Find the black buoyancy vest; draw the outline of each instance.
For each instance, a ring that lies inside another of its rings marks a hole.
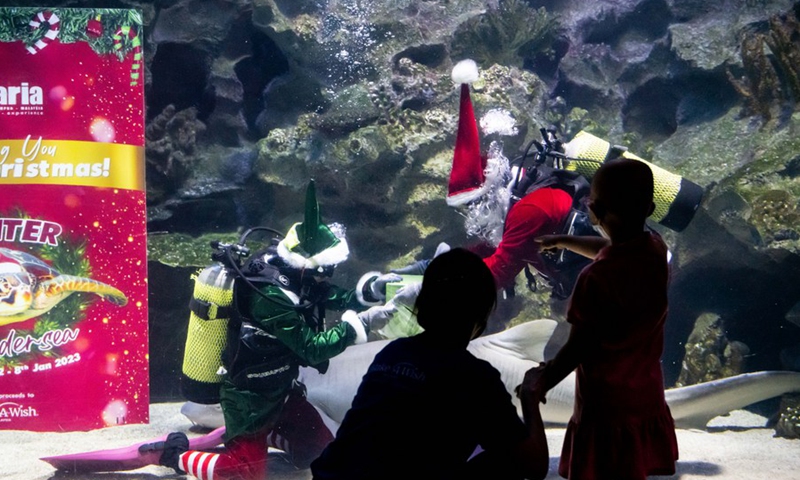
[[[538,189],[546,187],[551,187],[558,188],[567,192],[573,198],[573,208],[579,209],[583,209],[581,201],[590,192],[590,185],[588,180],[577,172],[553,168],[545,165],[539,165],[528,171],[520,182],[512,191],[512,199],[518,200]]]
[[[266,285],[272,285],[292,292],[298,295],[300,303],[293,308],[304,318],[307,325],[317,332],[324,330],[324,300],[327,296],[329,285],[324,282],[304,282],[296,269],[274,265],[265,260],[265,251],[255,253],[242,268],[243,277],[236,280],[234,287],[234,304],[236,308],[228,329],[228,347],[224,360],[228,375],[236,387],[258,392],[269,391],[289,383],[297,377],[298,368],[305,365],[291,349],[275,337],[262,329],[250,317],[250,307],[254,295],[259,295],[258,291]],[[327,365],[317,365],[317,369],[324,370]]]

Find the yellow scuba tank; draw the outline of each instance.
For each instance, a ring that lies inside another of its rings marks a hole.
[[[223,354],[226,348],[228,324],[233,313],[233,290],[235,276],[229,273],[224,264],[216,263],[206,268],[194,277],[195,284],[190,305],[190,315],[182,367],[181,392],[187,400],[204,404],[219,403],[219,389],[223,376]]]
[[[564,145],[564,153],[567,161],[565,169],[578,172],[589,180],[604,161],[617,156],[644,162],[652,169],[654,180],[654,195],[655,211],[650,217],[655,221],[672,230],[680,232],[686,227],[693,217],[702,200],[703,188],[679,175],[670,172],[647,161],[625,150],[614,147],[608,142],[597,137],[585,131],[581,131],[568,143]]]
[[[234,304],[234,287],[237,279],[242,279],[251,289],[258,290],[241,270],[243,260],[250,256],[250,250],[246,245],[247,238],[254,232],[268,232],[280,238],[282,234],[276,230],[266,227],[253,227],[244,232],[237,243],[230,244],[217,241],[211,242],[213,263],[193,277],[195,283],[192,297],[189,303],[190,317],[185,344],[181,380],[181,392],[188,401],[203,404],[214,404],[219,402],[220,386],[225,375],[224,358],[230,336],[229,327],[238,330],[240,326],[241,318]],[[260,275],[263,281],[275,282],[278,277],[275,269],[264,268]],[[277,242],[273,238],[272,245]],[[232,319],[237,323],[231,324]]]

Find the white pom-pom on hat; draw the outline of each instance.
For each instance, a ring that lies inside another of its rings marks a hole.
[[[453,68],[451,75],[452,80],[456,84],[470,84],[479,79],[479,73],[477,64],[472,59],[466,59],[457,63]]]

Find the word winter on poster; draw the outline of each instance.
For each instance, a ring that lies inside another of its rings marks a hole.
[[[21,156],[11,159],[11,148],[7,145],[0,146],[0,178],[68,178],[72,177],[85,178],[109,177],[110,173],[110,158],[106,157],[100,162],[54,162],[57,152],[57,146],[44,143],[41,137],[32,143],[29,135],[22,145]]]

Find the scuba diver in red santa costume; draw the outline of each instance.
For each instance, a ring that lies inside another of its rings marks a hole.
[[[624,147],[615,146],[586,132],[579,132],[569,143],[563,144],[556,137],[554,128],[540,130],[544,140],[530,142],[522,155],[510,162],[502,155],[501,146],[493,141],[487,154],[482,153],[477,123],[471,101],[469,85],[479,78],[478,66],[471,60],[463,60],[454,66],[451,78],[460,87],[460,111],[453,163],[448,185],[447,205],[460,209],[464,215],[467,234],[479,237],[482,242],[469,248],[483,257],[505,297],[512,296],[516,277],[525,270],[529,290],[537,289],[537,277],[528,269],[529,265],[550,287],[555,309],[564,308],[580,270],[589,263],[590,259],[566,250],[541,252],[537,237],[562,234],[595,235],[583,202],[590,190],[589,180],[602,163],[613,158],[631,158],[648,164],[653,171],[656,183],[656,210],[651,219],[675,231],[680,231],[687,226],[702,199],[702,188],[678,175],[673,174],[632,154]],[[502,330],[510,317],[501,313],[492,319],[486,333]],[[394,271],[403,274],[421,274],[430,259]],[[402,303],[412,303],[413,289],[406,289],[404,298],[396,300]],[[532,145],[537,149],[532,153],[533,161],[528,160]],[[437,253],[448,248],[444,243],[437,248]],[[498,302],[499,311],[505,302]]]
[[[539,236],[560,233],[575,203],[573,199],[587,193],[589,184],[581,175],[571,172],[562,178],[551,175],[555,169],[541,165],[536,178],[517,168],[515,174],[523,180],[516,189],[510,188],[512,172],[498,145],[493,143],[488,155],[482,155],[478,128],[471,101],[469,84],[478,79],[478,68],[473,60],[463,60],[452,69],[453,82],[460,85],[460,111],[453,163],[448,186],[447,204],[463,211],[468,234],[478,236],[483,242],[468,248],[480,255],[494,276],[497,285],[504,293],[512,293],[515,277],[529,265],[541,273],[550,271],[539,251],[539,246],[533,239]],[[402,274],[420,274],[430,260],[423,260],[413,265],[395,271]],[[565,298],[572,286],[559,287],[554,284],[553,295]],[[504,328],[503,320],[498,324],[494,315],[486,333],[492,333]],[[440,245],[437,253],[447,249],[447,245]],[[503,302],[499,302],[498,307],[502,308]],[[401,302],[412,302],[404,298]]]

